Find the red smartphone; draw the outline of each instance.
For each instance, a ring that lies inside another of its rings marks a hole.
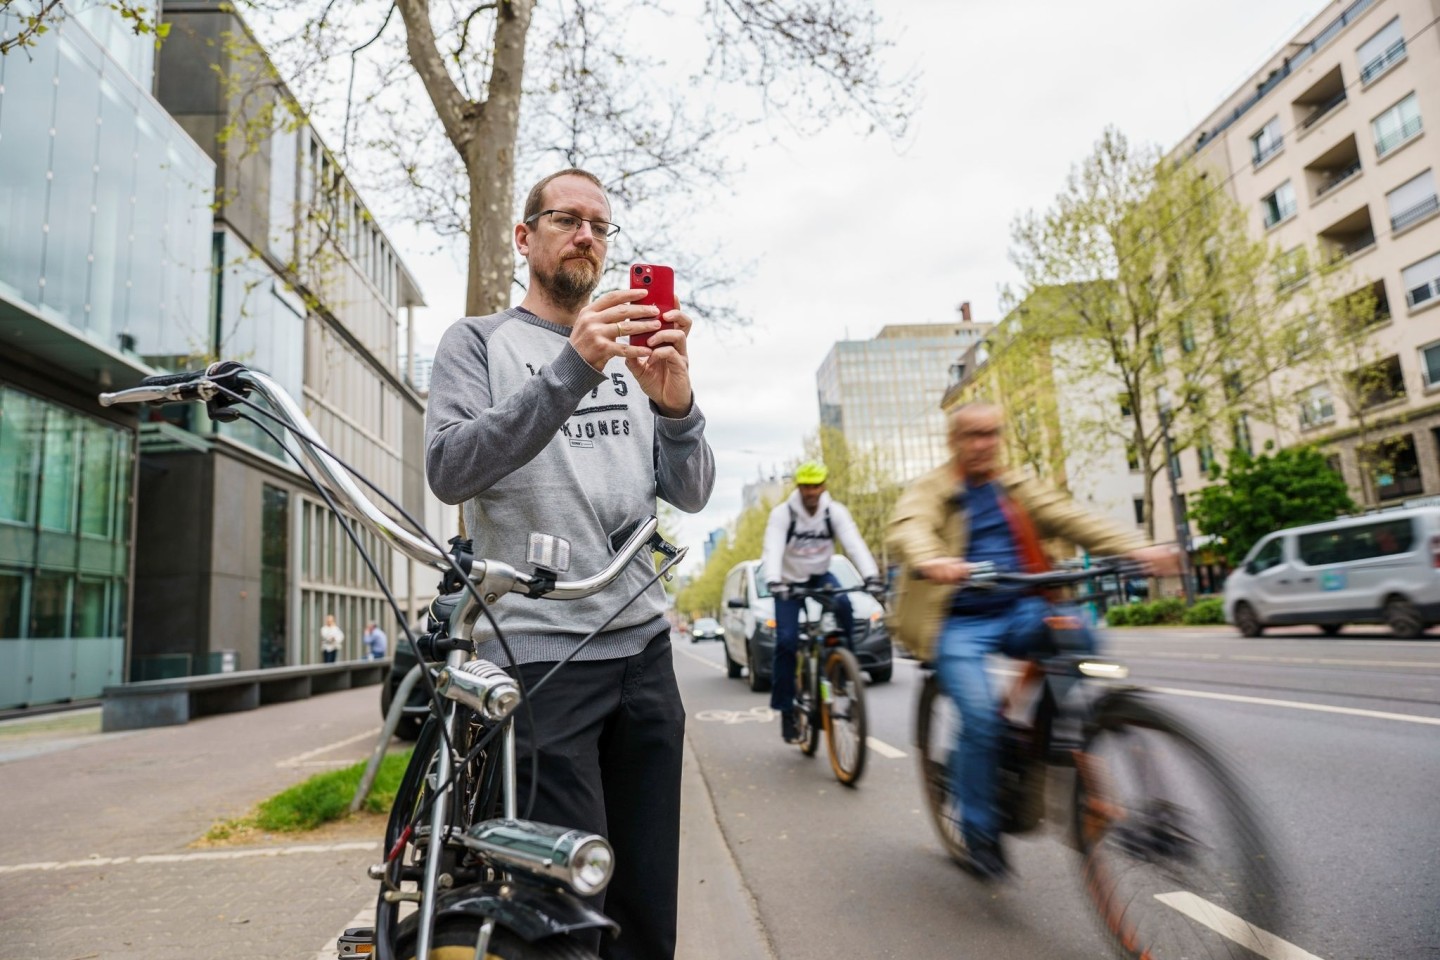
[[[654,306],[659,309],[661,316],[676,308],[674,293],[674,276],[672,267],[660,265],[638,263],[630,268],[630,288],[646,290],[646,296],[636,302],[640,304]],[[650,334],[633,334],[628,338],[631,344],[647,347]],[[674,322],[662,321],[661,330],[675,327]]]

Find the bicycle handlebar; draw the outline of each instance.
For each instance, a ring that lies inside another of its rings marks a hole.
[[[1045,588],[1072,585],[1112,576],[1127,576],[1144,574],[1143,565],[1127,559],[1104,558],[1098,561],[1092,567],[1074,570],[1055,570],[1033,573],[995,571],[993,563],[975,564],[968,580],[958,585],[962,588],[981,589],[992,586],[1017,586],[1037,588]]]
[[[318,471],[321,479],[342,507],[408,557],[444,572],[451,569],[452,558],[427,540],[403,528],[366,495],[350,472],[327,452],[325,443],[293,397],[269,376],[231,361],[220,361],[202,371],[147,377],[135,388],[99,394],[101,406],[190,401],[210,402],[226,390],[244,395],[254,391],[267,401],[279,418],[290,425],[301,442],[296,444]],[[506,591],[560,599],[576,599],[592,595],[614,581],[657,532],[658,520],[653,516],[638,525],[605,568],[590,577],[573,581],[542,582],[539,578],[520,572],[502,561],[477,559],[471,567],[470,579],[475,582],[487,580],[502,585]]]

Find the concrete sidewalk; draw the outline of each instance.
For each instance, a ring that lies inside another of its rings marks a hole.
[[[364,869],[380,857],[380,838],[355,829],[330,831],[321,837],[266,836],[253,845],[198,849],[191,846],[215,821],[242,815],[260,800],[316,772],[354,762],[366,756],[380,727],[376,689],[366,688],[242,713],[204,718],[185,725],[100,737],[98,711],[0,723],[0,859],[0,960],[173,960],[249,956],[308,960],[333,955],[334,936],[373,904],[375,889]],[[687,744],[683,789],[679,960],[771,960],[769,946],[716,820],[701,768]]]

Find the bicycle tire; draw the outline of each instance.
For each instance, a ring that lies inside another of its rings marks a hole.
[[[808,757],[814,756],[818,750],[822,729],[820,714],[819,686],[815,660],[803,649],[799,655],[800,671],[795,708],[797,739],[801,752]]]
[[[1200,960],[1243,955],[1242,945],[1255,937],[1250,926],[1274,933],[1279,917],[1279,881],[1258,820],[1236,779],[1212,749],[1187,726],[1134,691],[1111,694],[1097,706],[1093,722],[1077,755],[1073,826],[1083,860],[1084,891],[1119,956],[1152,960]]]
[[[496,927],[485,953],[485,960],[595,960],[598,954],[566,937],[550,937],[529,943],[507,929]],[[482,921],[479,917],[451,917],[436,923],[428,960],[475,960],[478,936]],[[403,960],[414,960],[415,937],[409,936],[397,954]]]
[[[822,699],[821,709],[831,767],[838,781],[844,786],[855,787],[864,771],[867,752],[866,738],[867,734],[863,676],[856,657],[848,650],[840,648],[830,651],[825,660],[824,677],[829,685],[829,696]]]
[[[930,673],[925,676],[917,702],[915,741],[923,791],[929,816],[947,855],[959,865],[966,866],[970,863],[969,852],[964,840],[959,816],[954,802],[950,769],[950,758],[960,731],[960,716],[952,701],[944,691],[936,674]]]

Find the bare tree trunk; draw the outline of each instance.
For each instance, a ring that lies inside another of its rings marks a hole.
[[[469,101],[455,83],[438,48],[430,17],[428,0],[396,0],[406,27],[407,51],[450,141],[467,169],[469,190],[469,257],[467,269],[466,314],[476,316],[497,312],[507,307],[514,264],[510,235],[510,211],[513,201],[514,173],[514,144],[517,137],[526,40],[536,0],[501,0],[497,14],[491,71],[484,102]]]

